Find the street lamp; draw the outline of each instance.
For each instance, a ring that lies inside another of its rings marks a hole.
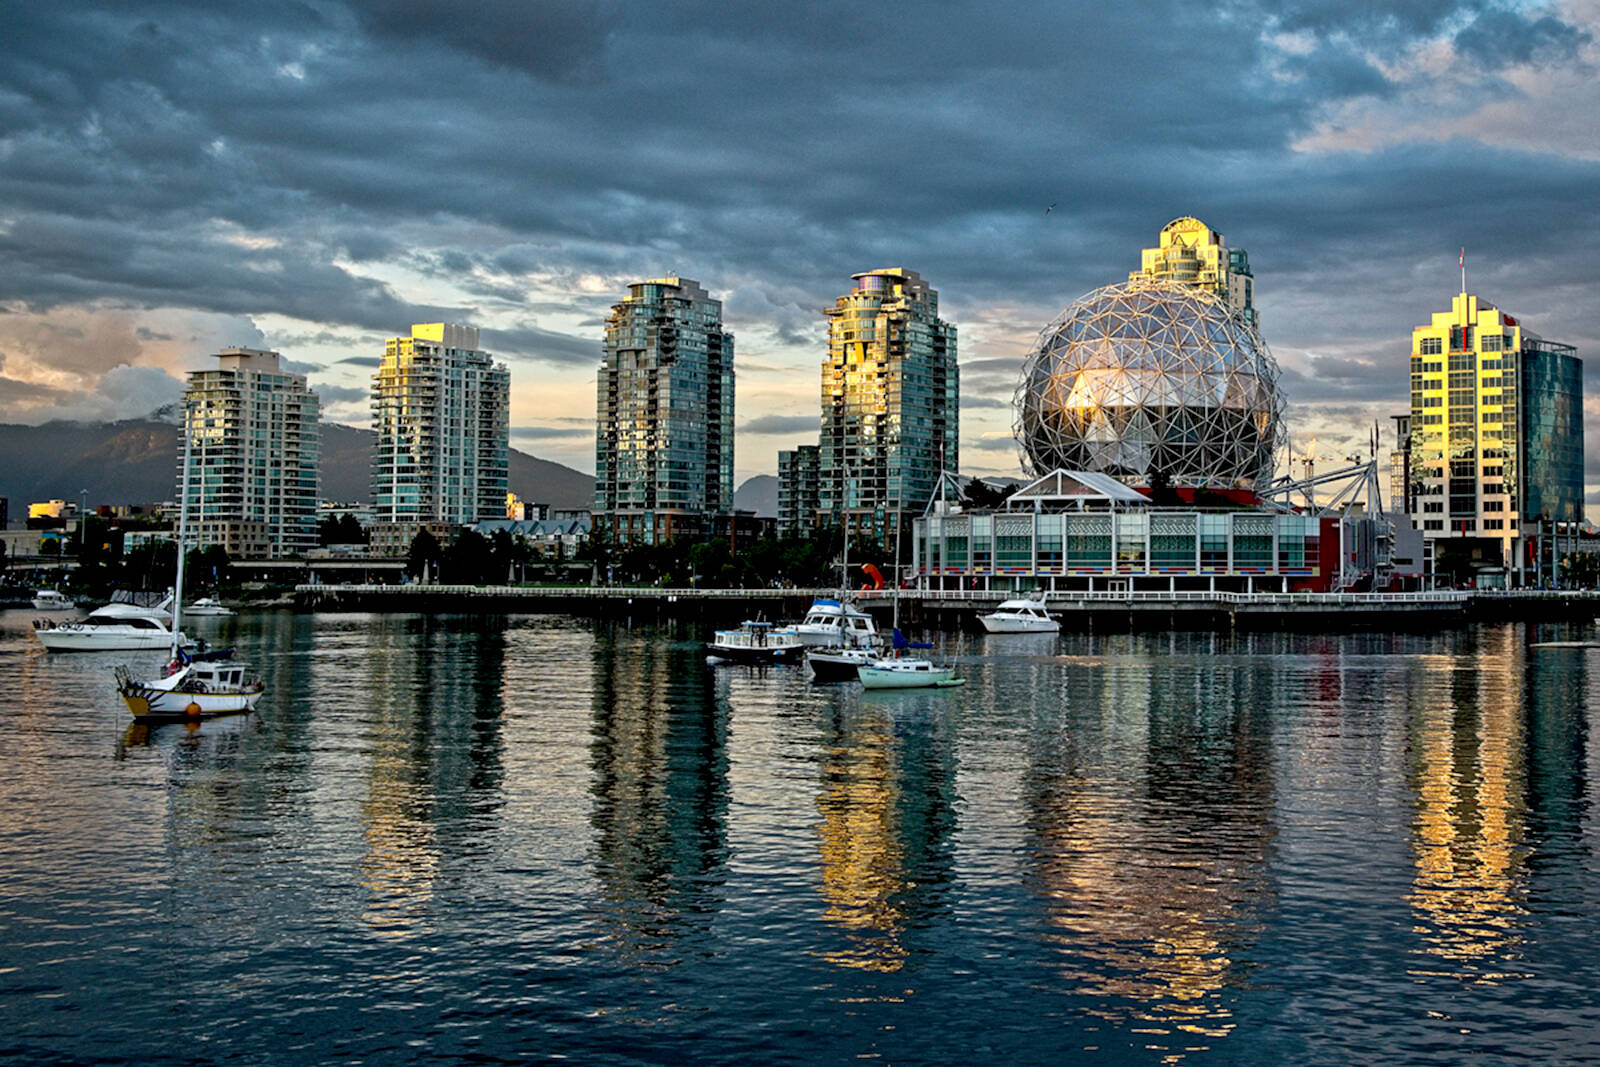
[[[79,558],[81,563],[86,547],[87,489],[81,489],[80,494],[80,510],[79,514],[80,536],[80,549]]]

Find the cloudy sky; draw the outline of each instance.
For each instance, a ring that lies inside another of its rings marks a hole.
[[[178,396],[182,375],[226,344],[275,348],[313,380],[331,420],[366,425],[366,383],[386,338],[424,320],[472,323],[513,372],[513,445],[592,471],[594,387],[604,315],[632,280],[674,272],[700,281],[720,299],[737,347],[737,479],[774,471],[776,450],[816,439],[825,307],[863,270],[896,265],[922,272],[960,332],[964,472],[1017,473],[1009,404],[1022,360],[1041,327],[1082,292],[1124,278],[1170,218],[1196,214],[1250,253],[1264,333],[1282,368],[1294,446],[1327,458],[1363,451],[1372,422],[1406,408],[1409,331],[1459,290],[1458,250],[1465,245],[1471,289],[1586,357],[1590,413],[1600,413],[1600,0],[1534,5],[1488,0],[1220,0],[1214,3],[631,4],[606,0],[295,0],[37,3],[0,0],[7,58],[0,66],[0,422],[138,416]],[[1590,481],[1600,488],[1600,424],[1590,419]]]

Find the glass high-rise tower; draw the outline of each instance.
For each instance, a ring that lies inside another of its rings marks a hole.
[[[197,546],[220,545],[234,558],[280,558],[298,556],[317,545],[320,449],[318,396],[307,389],[307,377],[282,370],[278,352],[234,347],[217,352],[218,367],[191,373],[185,395],[188,431],[191,435],[188,521]],[[183,484],[180,458],[179,487]]]
[[[892,267],[855,274],[853,290],[827,309],[829,344],[821,375],[822,414],[818,504],[821,522],[892,545],[897,538],[902,515],[918,516],[931,499],[941,472],[957,470],[959,381],[956,327],[938,317],[938,294],[915,272]]]
[[[597,537],[621,543],[660,543],[677,536],[705,536],[716,528],[717,517],[731,515],[733,491],[734,337],[722,327],[721,306],[695,281],[672,276],[630,284],[628,297],[614,305],[606,324],[605,353],[597,378],[596,477],[594,516]]]

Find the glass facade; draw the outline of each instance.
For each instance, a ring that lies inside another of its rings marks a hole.
[[[887,269],[855,275],[853,291],[827,310],[830,349],[822,370],[822,413],[818,508],[825,522],[836,526],[848,520],[852,529],[887,542],[895,536],[901,514],[921,512],[933,496],[939,473],[958,469],[958,377],[956,328],[938,317],[938,294],[914,271]]]
[[[1523,514],[1528,520],[1574,522],[1583,520],[1583,471],[1582,364],[1572,347],[1532,339],[1525,344],[1522,361],[1522,414],[1520,423],[1525,492]]]
[[[478,329],[450,324],[415,324],[411,336],[388,339],[379,371],[372,377],[371,402],[377,439],[372,464],[373,511],[377,522],[410,524],[436,522],[463,525],[504,516],[509,464],[509,371],[478,348]]]
[[[1224,581],[1220,587],[1239,587],[1255,576],[1271,577],[1279,586],[1300,588],[1324,586],[1321,555],[1322,520],[1315,516],[1261,512],[1195,512],[1135,509],[1111,511],[932,515],[915,520],[916,569],[930,588],[1041,588],[1064,590],[1087,588],[1087,578],[1137,578],[1153,589],[1177,580]]]
[[[734,337],[722,328],[722,307],[695,281],[670,276],[630,285],[628,297],[614,305],[606,324],[605,353],[597,381],[596,489],[594,508],[598,535],[615,541],[655,543],[680,534],[700,535],[710,528],[712,517],[731,513],[733,490]]]
[[[232,347],[218,353],[219,368],[191,373],[185,395],[191,456],[187,508],[196,546],[220,545],[234,558],[278,558],[300,556],[318,544],[317,525],[320,459],[319,400],[304,376],[281,371],[279,353]]]

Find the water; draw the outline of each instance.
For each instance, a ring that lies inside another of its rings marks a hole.
[[[149,654],[47,655],[33,645],[24,611],[0,615],[0,1057],[9,1062],[375,1063],[575,1061],[585,1063],[1056,1063],[1076,1056],[1110,1063],[1566,1061],[1600,1057],[1600,893],[1593,794],[1597,650],[1528,648],[1533,639],[1596,637],[1588,628],[1497,626],[1427,635],[944,635],[938,654],[960,662],[964,689],[863,695],[857,686],[813,687],[804,668],[709,668],[692,627],[631,628],[566,618],[266,614],[202,623],[261,669],[270,687],[257,716],[133,730],[110,682],[113,663],[159,661]]]

